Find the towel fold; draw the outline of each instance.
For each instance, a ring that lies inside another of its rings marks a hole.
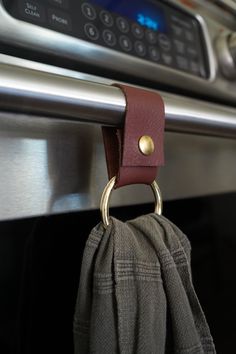
[[[97,225],[90,233],[84,252],[80,282],[74,318],[74,338],[75,354],[86,354],[90,353],[101,354],[164,354],[168,353],[189,354],[215,353],[213,341],[205,317],[198,300],[192,283],[190,261],[190,244],[187,238],[177,227],[164,217],[154,214],[150,214],[124,223],[112,217],[109,226],[105,231],[102,224]]]

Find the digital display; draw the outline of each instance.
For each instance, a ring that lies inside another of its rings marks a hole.
[[[159,27],[159,23],[158,21],[151,18],[152,17],[147,16],[142,13],[138,13],[137,16],[137,22],[142,26],[144,26],[152,30],[157,31],[158,31]]]
[[[137,23],[142,26],[152,30],[162,32],[166,32],[166,27],[167,27],[165,18],[164,11],[151,1],[137,0],[91,0],[90,2],[98,5],[110,12],[113,12],[120,15],[125,17]]]

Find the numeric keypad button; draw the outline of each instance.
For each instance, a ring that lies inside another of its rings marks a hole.
[[[132,50],[132,43],[130,39],[126,36],[124,36],[124,35],[120,37],[119,42],[121,47],[124,51],[128,52]]]
[[[143,38],[144,34],[144,31],[142,27],[135,23],[135,24],[132,25],[132,32],[135,37],[139,39]]]
[[[150,58],[154,61],[159,61],[160,59],[160,53],[159,49],[153,46],[149,47],[149,52]]]
[[[99,37],[99,32],[97,28],[92,24],[91,23],[87,23],[84,27],[85,34],[86,34],[89,39],[93,40],[97,40]]]
[[[136,41],[134,46],[135,50],[138,55],[143,57],[144,55],[145,57],[146,52],[146,48],[143,42],[139,41]]]
[[[125,33],[129,32],[129,28],[130,29],[128,21],[124,18],[122,17],[118,17],[116,21],[118,29],[122,32]]]
[[[103,37],[104,42],[108,45],[111,46],[115,46],[115,45],[117,41],[115,35],[112,31],[108,30],[104,30],[102,35]]]
[[[157,33],[151,30],[147,30],[146,33],[146,37],[147,41],[151,44],[153,44],[157,43]]]
[[[102,22],[105,26],[111,27],[113,25],[114,21],[112,16],[108,11],[104,10],[103,9],[100,13],[100,15],[99,15]]]
[[[83,3],[81,7],[82,11],[82,12],[86,18],[88,18],[90,20],[94,20],[97,16],[96,12],[94,8],[91,4],[84,2],[86,3]]]

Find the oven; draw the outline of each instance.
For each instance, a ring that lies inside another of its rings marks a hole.
[[[4,290],[1,295],[0,348],[3,353],[38,353],[46,350],[50,353],[62,349],[66,352],[73,352],[70,322],[72,317],[78,282],[82,251],[89,231],[99,220],[99,206],[100,196],[107,179],[105,159],[100,125],[121,126],[126,108],[125,98],[121,90],[111,84],[119,82],[159,92],[164,100],[166,120],[165,147],[165,166],[159,170],[158,177],[164,200],[164,213],[180,226],[189,235],[193,250],[192,266],[195,286],[210,324],[218,353],[232,353],[235,328],[234,319],[235,277],[232,271],[235,266],[234,213],[236,202],[236,23],[233,2],[191,0],[139,0],[134,2],[105,0],[0,0],[0,220],[1,268],[0,283]],[[152,197],[145,186],[131,186],[115,192],[111,202],[115,216],[125,219],[152,210]],[[63,339],[55,350],[55,340],[58,336]],[[29,261],[29,251],[35,256]],[[31,270],[35,276],[35,283],[31,278]],[[62,312],[58,314],[59,305]]]

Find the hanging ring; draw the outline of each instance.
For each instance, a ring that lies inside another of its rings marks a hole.
[[[109,225],[109,203],[111,195],[111,193],[115,185],[116,181],[116,176],[114,176],[108,183],[105,188],[102,194],[100,205],[100,209],[102,217],[103,224],[106,229]],[[155,180],[150,184],[154,195],[155,201],[155,208],[154,212],[159,215],[163,214],[162,213],[162,199],[161,192],[158,185]]]

